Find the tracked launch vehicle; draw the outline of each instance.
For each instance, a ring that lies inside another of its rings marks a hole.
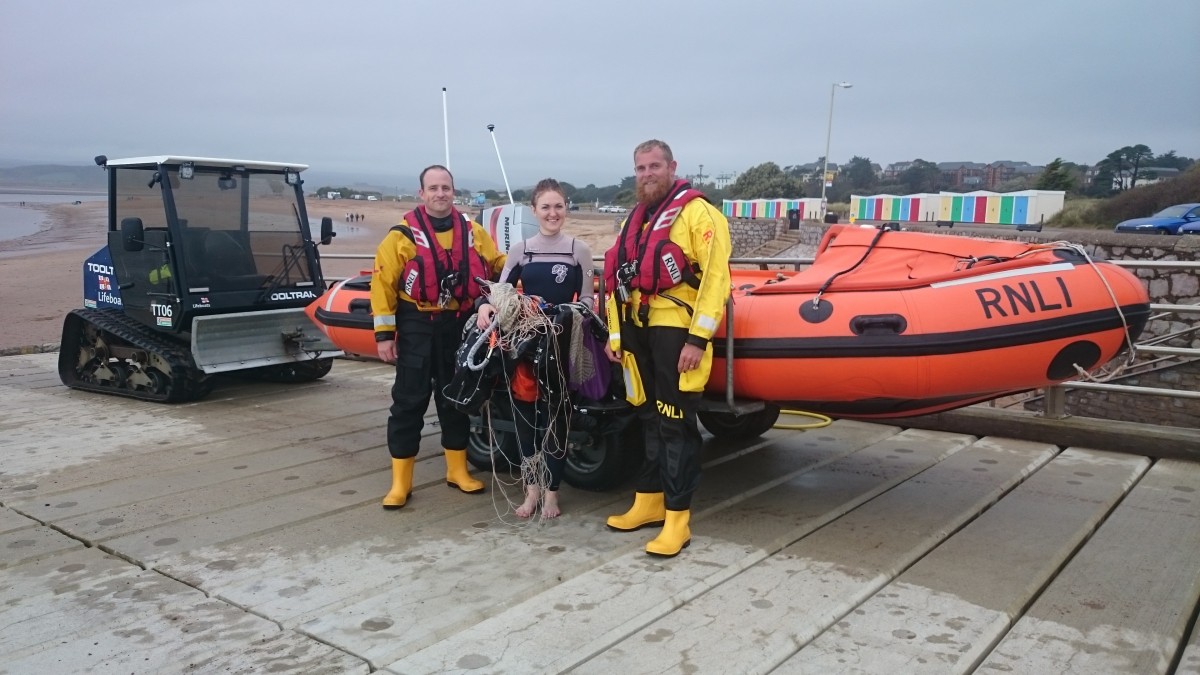
[[[304,314],[303,308],[326,290],[316,243],[311,234],[299,175],[307,165],[180,156],[156,156],[114,160],[101,156],[95,159],[108,173],[108,242],[83,264],[84,308],[71,311],[64,320],[58,369],[62,382],[70,387],[158,402],[179,402],[200,399],[212,390],[212,374],[235,371],[273,381],[302,382],[324,377],[340,352]],[[330,217],[322,220],[319,241],[327,245],[334,235]]]

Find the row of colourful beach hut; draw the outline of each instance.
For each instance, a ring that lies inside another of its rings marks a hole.
[[[821,200],[817,198],[801,198],[799,199],[771,199],[731,200],[727,199],[723,201],[722,210],[726,218],[753,219],[783,219],[788,217],[790,211],[795,210],[799,212],[800,219],[820,220],[823,215],[821,211]]]
[[[1012,193],[977,191],[963,194],[946,192],[896,195],[851,196],[850,213],[856,220],[912,222],[929,221],[1023,225],[1043,223],[1063,208],[1065,191],[1026,190]],[[723,200],[722,211],[726,217],[746,219],[784,219],[794,210],[805,220],[819,220],[823,217],[820,198],[787,199]]]
[[[949,221],[963,223],[1018,225],[1030,225],[1043,223],[1064,208],[1065,191],[1026,190],[1012,193],[1001,193],[978,191],[962,194],[945,192],[934,194],[851,196],[850,212],[857,220],[878,220],[907,222],[930,221]]]

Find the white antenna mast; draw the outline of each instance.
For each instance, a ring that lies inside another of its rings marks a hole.
[[[501,170],[509,200],[511,205],[515,203],[513,199],[512,194],[506,174],[494,132],[495,124],[488,124],[487,127],[491,135]]]
[[[448,129],[447,103],[446,99],[447,95],[447,87],[442,87],[443,109],[444,140],[445,152],[445,165],[448,171],[450,168],[449,144]]]

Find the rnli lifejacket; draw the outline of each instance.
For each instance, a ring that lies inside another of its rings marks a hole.
[[[641,290],[645,301],[649,295],[659,294],[684,282],[698,288],[699,279],[693,266],[679,245],[669,239],[672,225],[687,203],[694,199],[705,197],[700,191],[693,189],[687,181],[679,180],[672,186],[671,195],[652,214],[648,214],[646,205],[641,203],[636,206],[624,224],[616,242],[605,254],[605,282],[608,289],[616,289],[618,284],[628,282],[631,289]],[[622,275],[629,278],[618,278],[618,270],[623,270]],[[648,227],[642,227],[647,221],[651,223]]]
[[[402,290],[417,302],[438,304],[444,290],[450,298],[458,300],[461,306],[481,295],[481,288],[477,278],[487,279],[490,275],[486,262],[474,247],[473,229],[467,217],[455,210],[451,209],[453,239],[449,249],[443,249],[438,243],[424,205],[404,215],[404,223],[410,230],[417,254],[407,262],[400,278]]]

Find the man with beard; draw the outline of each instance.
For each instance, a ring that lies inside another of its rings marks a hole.
[[[645,460],[636,482],[634,504],[626,513],[607,518],[608,527],[622,532],[653,525],[663,525],[659,535],[645,546],[648,554],[673,557],[690,543],[690,503],[699,482],[701,441],[696,414],[701,393],[708,379],[712,360],[711,338],[719,324],[730,292],[729,260],[731,245],[727,219],[698,191],[675,175],[677,164],[667,143],[651,139],[634,148],[634,160],[638,203],[624,222],[615,244],[605,255],[606,284],[613,291],[607,300],[611,336],[605,350],[610,360],[621,363],[624,349],[634,355],[646,400],[636,410],[644,428]]]
[[[410,490],[426,412],[432,394],[441,428],[441,439],[447,468],[446,483],[466,493],[483,492],[485,485],[468,474],[466,454],[469,432],[469,416],[449,403],[441,391],[453,377],[455,352],[462,340],[463,328],[483,287],[476,279],[494,278],[505,265],[506,256],[500,252],[486,230],[453,207],[454,191],[453,177],[445,166],[433,165],[421,171],[418,195],[424,204],[405,214],[401,223],[391,229],[377,248],[370,294],[378,356],[384,362],[397,364],[387,427],[387,442],[392,461],[392,485],[381,505],[390,510],[405,506]]]

